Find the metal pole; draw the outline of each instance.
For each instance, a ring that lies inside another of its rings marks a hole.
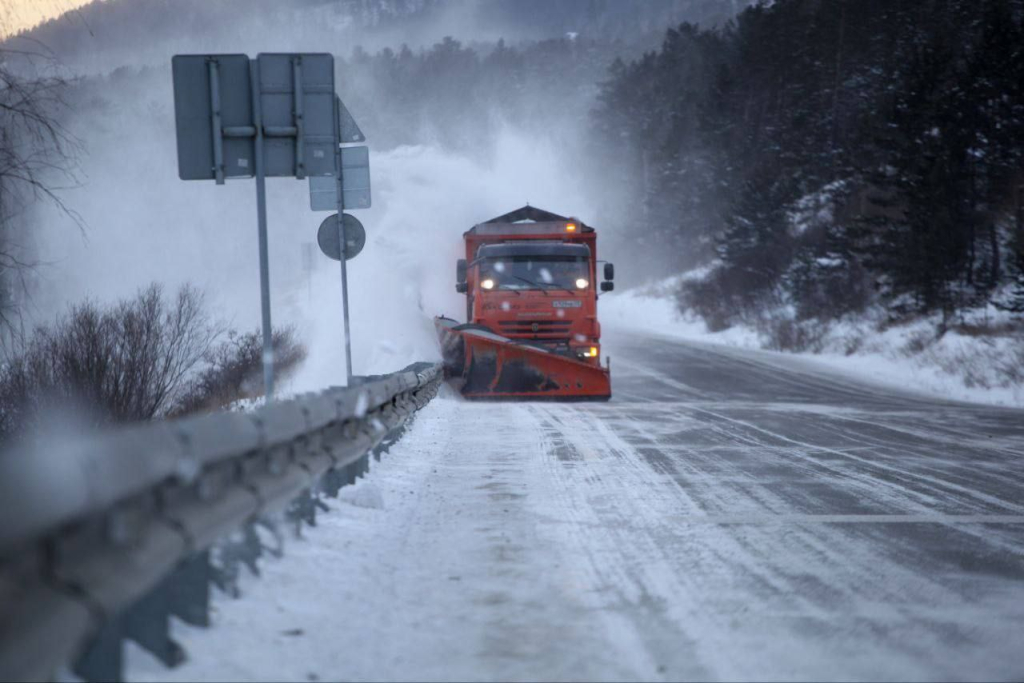
[[[304,147],[304,117],[302,79],[302,56],[296,56],[293,60],[293,98],[294,118],[296,133],[295,144],[296,176],[299,180],[305,178]]]
[[[340,264],[343,318],[346,370],[346,386],[351,386],[352,370],[351,345],[347,283],[346,250],[347,251],[346,237],[343,218],[344,205],[343,190],[343,175],[340,146],[336,152],[336,164],[337,172],[336,177],[338,220],[338,228],[340,248]]]
[[[214,169],[216,184],[221,185],[225,183],[223,155],[223,133],[219,87],[219,65],[217,59],[211,59],[207,62],[210,84],[210,90],[212,117]]]
[[[263,344],[263,367],[265,394],[265,403],[272,402],[274,389],[272,336],[269,275],[269,263],[266,206],[266,192],[264,163],[263,130],[261,114],[259,71],[258,60],[252,59],[250,68],[252,88],[253,118],[256,130],[255,145],[255,168],[257,200],[261,305]]]

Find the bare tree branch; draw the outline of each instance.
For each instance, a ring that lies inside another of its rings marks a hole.
[[[64,96],[70,81],[61,73],[56,61],[51,55],[29,51],[0,48],[0,348],[23,340],[20,330],[23,304],[29,293],[25,274],[39,263],[22,245],[21,239],[29,232],[24,217],[28,208],[39,201],[48,202],[70,217],[80,229],[84,229],[82,218],[61,199],[60,192],[78,184],[75,172],[80,143],[60,122],[60,116],[68,108]]]

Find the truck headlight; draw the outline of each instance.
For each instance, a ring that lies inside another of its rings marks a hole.
[[[486,290],[490,290],[494,288],[496,282],[492,279],[488,278],[481,281],[481,287]]]
[[[586,289],[589,284],[588,280],[584,278],[578,278],[575,282],[576,287],[581,290]]]

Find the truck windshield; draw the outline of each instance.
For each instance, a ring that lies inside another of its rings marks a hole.
[[[485,258],[480,261],[480,274],[481,282],[491,280],[495,283],[492,289],[509,290],[530,290],[565,289],[571,291],[586,289],[589,284],[588,263],[586,259],[560,256],[512,256],[497,258]],[[584,287],[579,287],[578,281],[585,281]]]

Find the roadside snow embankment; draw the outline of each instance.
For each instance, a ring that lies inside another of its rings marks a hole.
[[[812,351],[784,352],[812,359],[841,372],[879,384],[912,390],[947,399],[1003,406],[1024,407],[1024,335],[1020,329],[1014,330],[1005,315],[990,309],[967,317],[965,325],[941,335],[936,333],[937,319],[926,318],[904,325],[886,327],[870,314],[823,327]],[[697,314],[679,312],[675,295],[683,279],[694,276],[687,274],[652,285],[605,296],[601,302],[601,321],[607,328],[654,333],[684,339],[744,348],[771,350],[774,344],[765,331],[740,324],[718,332],[711,332]]]

